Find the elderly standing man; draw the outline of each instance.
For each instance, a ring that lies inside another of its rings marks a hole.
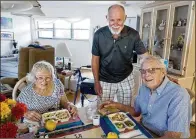
[[[136,116],[142,115],[142,124],[156,134],[162,137],[171,138],[187,138],[190,136],[189,127],[190,129],[191,112],[192,108],[190,102],[190,97],[188,93],[185,89],[174,83],[169,80],[166,75],[166,69],[163,63],[158,59],[152,56],[148,56],[144,60],[141,65],[141,75],[143,83],[139,90],[139,92],[135,100],[134,108],[123,105],[123,104],[111,101],[107,101],[100,106],[100,110],[104,107],[115,107],[123,111],[129,112],[131,115]]]
[[[99,95],[102,101],[109,100],[113,100],[116,93],[117,95],[118,102],[122,103],[126,105],[131,105],[131,97],[134,92],[134,80],[132,72],[133,70],[132,61],[131,61],[133,54],[134,50],[141,57],[147,56],[147,52],[139,36],[139,33],[134,29],[123,24],[125,23],[126,17],[125,10],[123,6],[119,5],[113,5],[109,7],[107,16],[106,17],[108,22],[108,26],[105,26],[96,31],[94,35],[92,50],[92,70],[94,77],[94,84],[96,93]]]

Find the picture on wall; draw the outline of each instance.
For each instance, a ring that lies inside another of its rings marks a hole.
[[[14,38],[14,32],[11,32],[1,31],[1,40],[13,40]]]
[[[13,29],[13,22],[12,18],[2,17],[1,18],[1,29]]]

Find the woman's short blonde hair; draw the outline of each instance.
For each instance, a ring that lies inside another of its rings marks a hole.
[[[45,61],[40,61],[36,63],[33,65],[32,71],[31,69],[30,73],[28,73],[26,77],[28,82],[35,82],[36,80],[36,76],[37,72],[44,70],[49,71],[47,72],[51,73],[52,77],[53,80],[55,77],[55,73],[54,68],[49,62]]]
[[[157,68],[162,68],[165,73],[166,73],[167,69],[166,71],[166,66],[165,65],[161,60],[160,58],[155,57],[151,55],[149,55],[145,57],[141,64],[141,68],[142,68],[144,63],[153,62],[155,62],[157,64]]]

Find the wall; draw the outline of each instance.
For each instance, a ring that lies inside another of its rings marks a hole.
[[[58,43],[63,42],[65,42],[69,48],[72,54],[72,58],[71,58],[73,62],[73,66],[78,67],[83,65],[87,65],[91,64],[91,51],[93,34],[92,32],[94,27],[98,25],[100,26],[104,26],[107,25],[106,18],[106,17],[108,6],[101,6],[97,7],[93,6],[83,6],[83,7],[76,5],[72,6],[68,5],[65,5],[64,8],[49,8],[43,7],[42,10],[46,15],[48,17],[81,17],[85,18],[86,17],[91,19],[90,36],[90,37],[89,41],[85,41],[67,40],[61,40],[41,39],[37,40],[42,44],[49,44],[53,46],[54,48]],[[140,8],[134,7],[125,7],[126,11],[128,17],[131,17],[139,15],[141,11]]]
[[[1,29],[1,31],[7,31],[14,32],[14,38],[18,43],[17,48],[19,48],[21,46],[25,47],[29,45],[31,41],[31,37],[30,24],[30,17],[16,16],[9,14],[11,13],[5,12],[1,12],[1,17],[7,17],[12,18],[13,24],[13,29]],[[1,56],[6,55],[7,55],[11,54],[13,47],[12,42],[9,40],[1,40]]]

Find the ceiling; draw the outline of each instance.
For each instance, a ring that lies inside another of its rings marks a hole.
[[[121,4],[125,6],[139,6],[139,7],[151,2],[153,1],[38,1],[44,9],[45,8],[53,7],[56,8],[64,8],[66,6],[108,6],[114,4]]]

